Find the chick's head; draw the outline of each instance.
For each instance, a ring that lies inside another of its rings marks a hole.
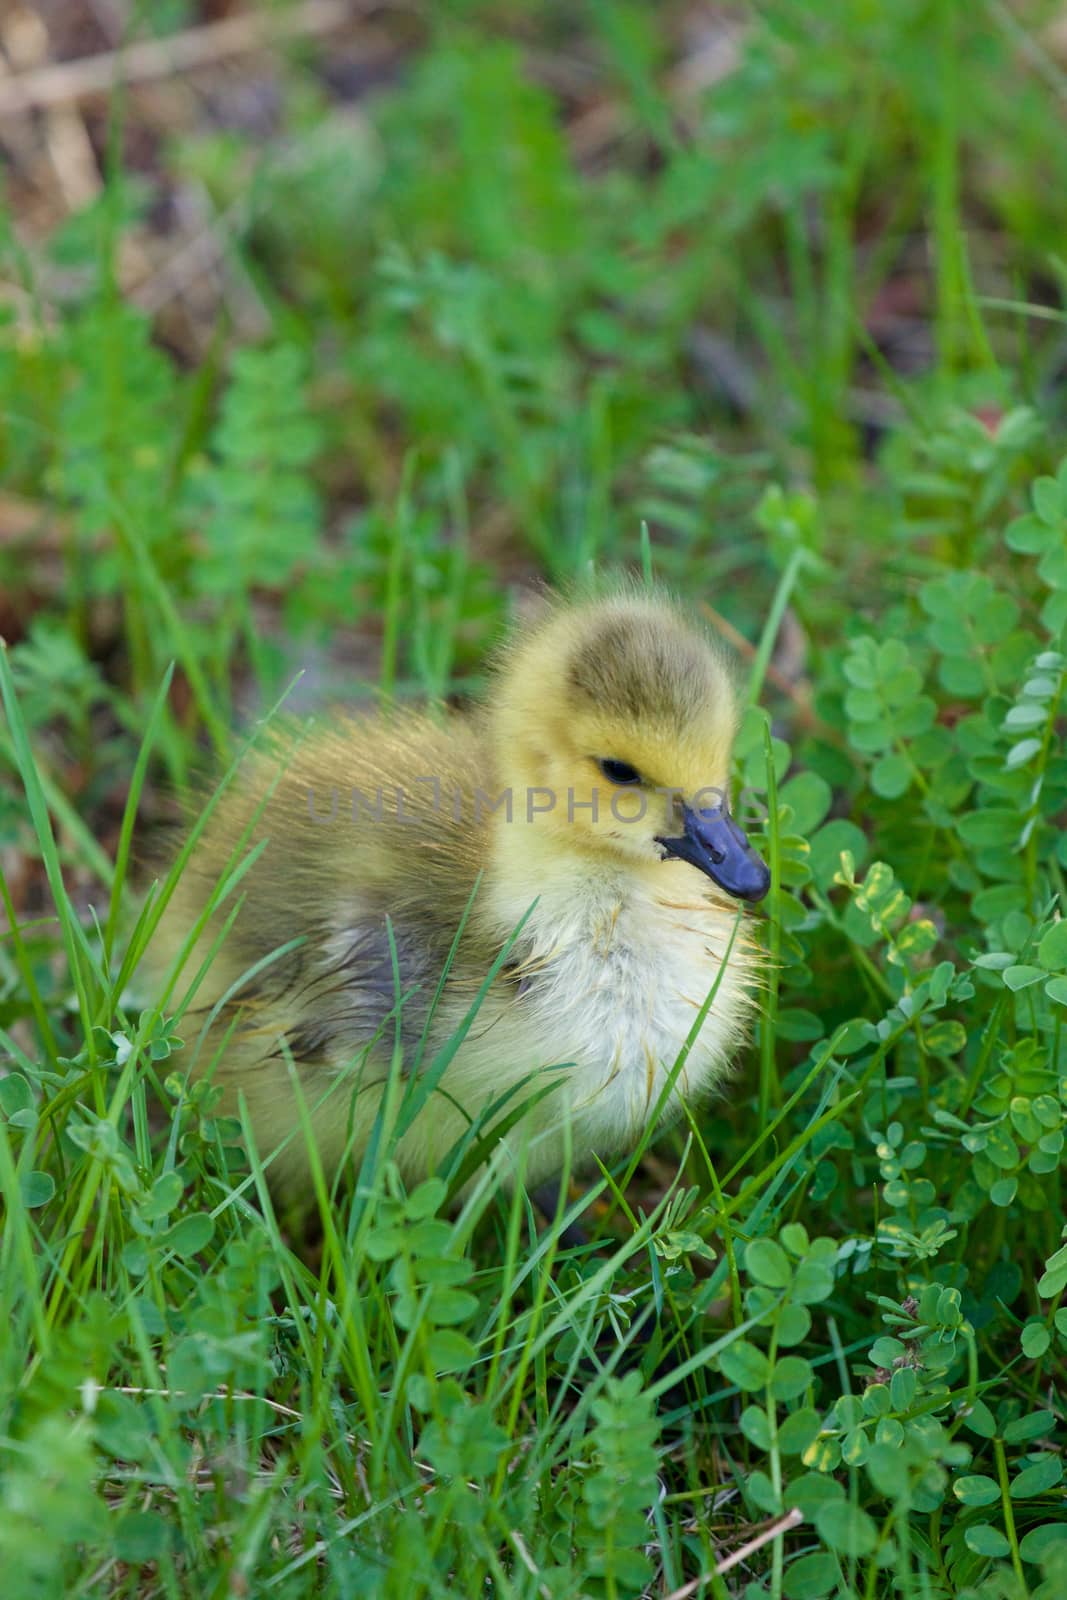
[[[535,827],[573,850],[646,868],[673,856],[697,867],[729,894],[759,900],[770,885],[767,870],[728,813],[730,759],[740,711],[730,669],[710,641],[668,600],[624,593],[602,600],[558,605],[511,649],[503,665],[493,705],[493,729],[497,771],[511,796],[510,825]]]

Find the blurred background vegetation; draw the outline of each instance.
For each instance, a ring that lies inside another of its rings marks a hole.
[[[7,7],[0,105],[5,156],[0,563],[4,628],[38,724],[58,714],[77,731],[63,785],[88,815],[124,773],[130,709],[143,711],[171,657],[179,659],[178,717],[216,730],[313,661],[330,689],[362,694],[380,678],[437,692],[474,672],[516,584],[636,559],[646,518],[659,576],[691,589],[751,640],[796,546],[830,560],[786,623],[792,681],[840,640],[843,597],[861,620],[884,609],[886,563],[899,584],[924,573],[983,454],[999,456],[980,516],[990,516],[1028,470],[1035,429],[1003,416],[1026,403],[1054,430],[1064,407],[1061,302],[1067,147],[1057,135],[1065,86],[1056,8],[941,3],[712,5],[524,4],[193,6],[80,3]],[[86,95],[73,61],[139,39],[128,88]],[[196,39],[195,71],[172,68],[167,34],[216,25]],[[180,777],[184,742],[174,733],[167,760]]]
[[[588,0],[152,0],[8,0],[0,16],[0,623],[6,719],[0,726],[0,1113],[0,1328],[0,1562],[9,1594],[505,1595],[1059,1596],[1067,1585],[1062,1403],[1067,1363],[1062,1191],[1067,773],[1062,744],[1067,610],[1067,258],[1067,14],[1060,0]],[[476,692],[487,649],[534,581],[563,581],[591,566],[653,568],[737,648],[753,694],[738,775],[768,798],[773,976],[756,1042],[730,1100],[705,1112],[664,1215],[682,1138],[663,1140],[598,1220],[610,1254],[566,1251],[434,1220],[444,1190],[363,1206],[309,1265],[261,1205],[233,1201],[234,1135],[165,1074],[177,1036],[135,984],[146,876],[133,872],[192,780],[303,671],[290,703]],[[411,1298],[429,1283],[467,1283],[458,1301]]]

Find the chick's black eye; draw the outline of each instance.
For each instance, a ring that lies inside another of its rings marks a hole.
[[[611,783],[617,785],[632,785],[640,782],[640,775],[635,767],[624,761],[609,758],[599,760],[597,764],[604,777]]]

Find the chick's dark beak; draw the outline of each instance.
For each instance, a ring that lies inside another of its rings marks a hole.
[[[724,809],[719,807],[698,811],[682,807],[684,834],[679,837],[658,839],[667,855],[676,857],[696,867],[730,895],[745,901],[760,901],[770,888],[770,872],[763,860],[750,846],[745,834]]]

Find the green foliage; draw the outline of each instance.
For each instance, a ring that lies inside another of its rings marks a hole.
[[[95,663],[88,659],[75,637],[58,623],[36,618],[30,628],[28,636],[12,653],[12,671],[27,720],[33,728],[66,722],[84,730],[94,707],[108,701],[109,692]]]
[[[60,445],[54,470],[56,496],[74,509],[84,536],[112,527],[118,506],[127,513],[134,531],[132,536],[162,547],[173,529],[169,516],[174,427],[180,385],[172,364],[152,342],[149,321],[129,308],[103,296],[73,321],[57,354],[70,374],[56,423]],[[99,593],[115,590],[121,577],[121,542],[114,562],[94,563],[93,585]]]
[[[98,1474],[91,1426],[85,1417],[78,1418],[73,1425],[57,1414],[43,1418],[20,1442],[3,1480],[0,1548],[12,1600],[35,1600],[67,1591],[79,1574],[85,1542],[100,1538],[106,1526],[106,1510],[93,1491]]]
[[[243,350],[235,359],[217,423],[208,442],[208,460],[190,471],[188,521],[197,528],[205,550],[195,569],[194,585],[200,593],[245,595],[254,584],[283,588],[298,568],[312,557],[320,537],[318,501],[307,472],[321,446],[321,429],[308,412],[305,397],[306,364],[300,349],[282,344],[267,350]]]
[[[651,1399],[643,1390],[640,1374],[631,1372],[625,1378],[609,1380],[606,1394],[592,1404],[595,1425],[589,1437],[593,1468],[582,1477],[583,1514],[576,1534],[584,1555],[583,1587],[594,1593],[638,1592],[649,1580],[652,1565],[640,1549],[647,1536],[647,1513],[656,1493],[658,1424]]]
[[[518,1600],[684,1593],[794,1600],[1057,1600],[1067,1589],[1067,1228],[1063,1182],[1067,1103],[1067,472],[1058,291],[1067,181],[1055,72],[1030,8],[770,0],[682,68],[694,14],[683,4],[522,7],[460,0],[428,11],[402,71],[353,115],[298,51],[284,69],[277,140],[204,125],[167,144],[161,183],[115,168],[100,196],[32,251],[0,215],[0,566],[4,627],[22,630],[0,656],[0,889],[0,1569],[12,1600],[63,1593],[415,1597],[487,1592]],[[750,639],[748,708],[736,747],[737,810],[774,866],[756,1040],[720,1099],[661,1140],[654,1161],[599,1182],[586,1245],[487,1188],[450,1212],[443,1177],[404,1193],[387,1137],[350,1192],[315,1191],[320,1237],[309,1244],[277,1217],[264,1166],[207,1082],[187,1083],[181,996],[145,995],[133,966],[160,895],[129,864],[155,858],[148,824],[238,717],[270,704],[310,654],[344,695],[466,692],[522,578],[641,563]],[[222,278],[256,306],[255,344],[236,340],[227,313],[191,357],[117,289],[122,248],[182,183],[210,204]],[[159,31],[198,20],[195,6],[150,8]]]

